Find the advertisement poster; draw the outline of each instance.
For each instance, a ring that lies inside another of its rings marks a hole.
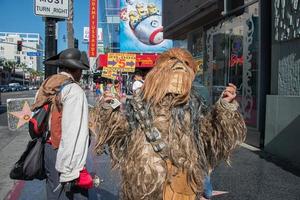
[[[136,54],[117,53],[116,53],[108,53],[107,66],[107,68],[115,68],[119,69],[120,72],[133,72],[135,71],[136,59]]]
[[[101,77],[102,77],[114,80],[117,79],[118,73],[118,68],[106,67],[104,67],[102,71]]]
[[[162,52],[167,50],[172,47],[172,40],[166,40],[163,38],[162,15],[162,0],[120,0],[120,6],[121,10],[120,15],[120,52],[157,53]]]

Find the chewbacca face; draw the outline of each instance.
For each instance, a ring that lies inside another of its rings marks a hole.
[[[143,93],[143,99],[150,103],[155,104],[159,103],[167,94],[172,94],[173,97],[172,104],[176,105],[184,103],[188,100],[190,93],[192,82],[194,78],[196,69],[196,64],[193,59],[190,53],[183,49],[178,48],[174,48],[165,52],[161,55],[157,61],[156,66],[150,71],[146,77],[144,85],[142,89]]]

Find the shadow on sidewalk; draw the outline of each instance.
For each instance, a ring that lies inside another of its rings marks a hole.
[[[120,198],[119,196],[115,195],[112,193],[104,189],[98,188],[94,188],[89,190],[89,200],[119,200]]]
[[[284,170],[289,172],[299,177],[300,177],[300,166],[297,166],[289,161],[279,158],[276,156],[270,153],[263,151],[253,151],[253,153],[257,154],[260,158],[272,163]]]

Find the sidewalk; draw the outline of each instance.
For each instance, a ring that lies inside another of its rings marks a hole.
[[[213,171],[212,180],[214,190],[223,192],[225,193],[214,197],[212,199],[221,200],[252,200],[256,199],[263,200],[300,200],[300,177],[290,172],[283,169],[279,166],[260,157],[261,152],[251,151],[241,146],[233,155],[232,158],[231,168],[223,163]],[[88,161],[88,167],[91,172],[94,172],[104,180],[104,182],[101,187],[90,191],[90,199],[107,200],[115,200],[119,199],[118,193],[119,187],[119,179],[118,173],[110,170],[109,158],[106,154],[100,157],[90,154]],[[45,199],[44,181],[29,181],[22,184],[11,192],[14,196],[8,199],[30,200],[31,199],[40,200]],[[4,177],[5,173],[1,173],[1,177]],[[7,190],[9,186],[7,185]]]
[[[9,177],[9,173],[13,165],[24,151],[29,140],[29,136],[28,136],[27,132],[13,132],[9,131],[7,126],[0,126],[0,165],[0,199],[3,199],[8,193],[12,188],[17,181],[11,180]]]
[[[212,180],[213,188],[218,195],[214,196],[213,200],[269,200],[300,200],[300,171],[294,168],[287,163],[256,149],[243,145],[244,146],[236,150],[232,157],[231,167],[227,166],[226,164],[222,163],[215,169],[212,175]],[[6,126],[0,126],[0,199],[13,200],[39,200],[46,199],[45,181],[14,181],[9,179],[9,171],[24,150],[29,139],[27,132],[10,132]],[[104,181],[99,188],[93,189],[89,191],[90,199],[94,200],[118,200],[120,185],[119,172],[111,170],[110,159],[108,155],[96,156],[92,150],[95,144],[91,143],[90,151],[87,162],[87,168],[91,173],[95,173]],[[95,97],[93,93],[87,93],[88,99],[90,104],[95,103]]]
[[[232,157],[231,168],[223,163],[214,170],[212,177],[213,189],[216,190],[226,191],[229,193],[212,198],[218,200],[268,200],[300,200],[300,171],[292,168],[282,161],[277,160],[273,157],[261,151],[251,151],[243,147],[235,152]]]
[[[90,147],[87,164],[88,171],[92,174],[96,174],[104,181],[99,188],[94,188],[89,191],[89,199],[100,200],[119,200],[119,174],[115,171],[111,171],[110,158],[105,154],[99,157],[94,154],[92,150],[94,146],[94,142],[93,141]],[[45,200],[46,198],[45,181],[34,180],[32,181],[16,181],[12,184],[10,184],[10,190],[6,190],[8,194],[4,195],[0,195],[0,199],[4,198],[6,200],[32,200],[30,199],[39,200]],[[6,176],[9,180],[8,174]]]

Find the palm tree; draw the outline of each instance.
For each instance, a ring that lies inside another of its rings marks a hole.
[[[9,83],[11,79],[11,74],[13,71],[13,79],[15,75],[15,69],[17,66],[17,62],[12,60],[5,60],[4,63],[3,67],[4,69],[5,70],[9,72]]]
[[[9,60],[5,60],[4,63],[3,68],[8,71],[11,72],[14,68],[15,70],[15,68],[17,64],[15,61]]]
[[[27,70],[28,69],[26,64],[25,63],[21,63],[17,65],[17,68],[22,69],[23,75],[23,79],[22,77],[23,81],[23,85],[24,87],[25,77],[25,70]]]
[[[0,66],[3,67],[4,66],[5,58],[0,58]]]
[[[69,17],[67,19],[67,32],[68,44],[68,48],[74,48],[74,34],[73,21],[74,13],[73,4],[73,0],[69,0]]]

